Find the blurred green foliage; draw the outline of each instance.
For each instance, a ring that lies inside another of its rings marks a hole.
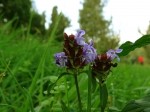
[[[150,49],[150,45],[146,45],[148,46],[144,46],[145,52],[146,50],[146,56],[148,60],[149,58],[149,60],[146,61],[149,63],[150,63]],[[146,34],[150,34],[150,23],[149,23],[146,33]]]
[[[59,24],[58,22],[59,27],[56,29],[55,35],[55,39],[60,42],[61,42],[65,39],[63,37],[65,28],[68,27],[69,27],[70,23],[69,19],[68,18],[64,16],[65,15],[61,13],[61,18]],[[57,7],[55,6],[52,11],[51,22],[50,26],[49,24],[48,35],[50,35],[52,31],[52,30],[55,26],[56,21],[59,15],[58,10],[57,12]]]
[[[42,37],[45,38],[43,37],[47,38],[45,36],[46,32],[45,25],[46,20],[45,22],[45,16],[46,18],[44,11],[42,15],[39,14],[33,10],[31,13],[32,18],[31,19],[31,27],[30,32],[31,34],[35,34],[41,36],[42,39]]]
[[[54,87],[53,89],[49,90],[49,85],[53,84],[57,79],[58,75],[65,71],[61,68],[59,68],[55,65],[53,57],[54,53],[61,51],[60,43],[54,39],[54,35],[51,35],[50,41],[43,42],[39,41],[34,35],[29,35],[28,39],[24,34],[21,29],[16,30],[11,26],[12,22],[8,22],[8,23],[0,27],[0,89],[0,112],[25,112],[29,111],[34,112],[62,112],[65,106],[69,111],[77,111],[77,97],[75,89],[74,81],[72,76],[66,76],[60,79]],[[119,64],[117,68],[114,68],[107,80],[108,93],[109,91],[107,110],[111,112],[118,112],[124,107],[125,103],[132,99],[138,99],[144,95],[149,90],[149,86],[150,82],[149,73],[150,67],[146,65],[142,66],[137,64],[132,65],[130,64]],[[83,110],[87,111],[86,110],[87,104],[87,80],[88,76],[84,73],[79,75],[79,83],[81,92],[81,96],[83,105]],[[100,87],[96,86],[95,92],[92,93],[92,111],[99,111],[99,95],[99,88]],[[55,29],[52,33],[55,34]],[[55,27],[54,29],[60,26]],[[85,68],[86,70],[89,68]]]
[[[45,95],[43,92],[47,90],[48,86],[51,82],[50,80],[50,76],[57,76],[61,70],[62,69],[58,69],[54,62],[53,57],[53,55],[55,52],[60,50],[59,43],[55,43],[51,40],[50,40],[46,42],[42,42],[35,37],[34,35],[30,35],[26,36],[22,30],[23,29],[14,29],[12,26],[12,21],[8,21],[5,25],[1,25],[0,30],[0,71],[1,77],[3,73],[4,74],[5,74],[1,80],[0,85],[1,86],[0,91],[0,108],[1,106],[0,111],[5,112],[14,112],[12,111],[19,112],[23,111],[26,112],[33,108],[32,107],[36,107],[38,103],[41,103],[45,98],[49,98],[49,96]],[[34,91],[33,96],[31,95],[32,91]],[[34,102],[30,102],[31,99]]]
[[[2,15],[2,17],[1,21],[9,21],[15,18],[15,21],[13,22],[13,26],[16,27],[23,25],[26,25],[24,26],[28,25],[30,16],[30,11],[32,6],[31,1],[32,0],[12,0],[14,1],[8,0],[0,0],[1,7],[0,8],[0,15]]]
[[[30,34],[34,34],[41,38],[41,40],[49,38],[52,32],[57,18],[58,18],[59,14],[56,7],[53,8],[52,15],[51,24],[50,24],[48,29],[45,28],[46,18],[46,16],[44,12],[41,14],[38,13],[32,6],[32,1],[30,0],[12,0],[14,1],[8,0],[0,0],[0,16],[1,20],[0,21],[0,25],[3,24],[8,23],[6,22],[12,21],[12,24],[11,24],[13,28],[19,29],[21,28],[28,36],[29,32]],[[56,32],[55,33],[55,37],[57,41],[62,41],[63,39],[63,37],[64,29],[70,25],[70,22],[67,17],[64,16],[64,14],[61,14],[61,22],[58,23],[59,25]]]

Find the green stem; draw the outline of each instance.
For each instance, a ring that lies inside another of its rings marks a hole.
[[[99,84],[100,94],[100,100],[101,112],[104,112],[105,109],[107,104],[108,97],[108,93],[107,89],[106,84],[101,82],[101,80],[99,80]]]
[[[102,93],[103,95],[102,89],[102,85],[99,81],[99,88],[100,92],[99,90],[100,94],[100,112],[104,112],[104,108],[102,104],[103,104],[102,101],[103,103],[102,98]]]
[[[68,110],[70,108],[69,101],[68,90],[67,77],[65,79],[65,83],[66,95],[67,102]]]
[[[87,112],[91,112],[91,80],[92,76],[91,78],[91,72],[89,72],[88,75],[88,101],[87,108]]]
[[[82,105],[80,95],[78,83],[77,74],[74,74],[75,82],[76,88],[78,99],[79,112],[82,112]]]

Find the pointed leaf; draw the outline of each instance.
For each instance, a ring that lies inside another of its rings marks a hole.
[[[150,95],[148,94],[147,96],[143,98],[138,100],[130,101],[124,108],[121,112],[149,112],[150,108]]]
[[[124,108],[121,112],[133,112],[131,111],[135,112],[139,112],[142,110],[143,109],[139,107],[141,106],[136,103],[135,103],[134,99],[133,101],[130,101]],[[136,110],[140,110],[140,111],[138,111]]]
[[[150,35],[145,35],[143,36],[137,40],[133,43],[129,41],[126,42],[122,44],[119,48],[119,49],[123,49],[123,51],[119,54],[117,55],[121,56],[125,56],[126,55],[137,48],[139,48],[147,45],[150,44]]]

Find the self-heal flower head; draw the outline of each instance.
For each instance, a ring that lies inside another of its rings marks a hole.
[[[100,83],[103,83],[104,82],[111,71],[112,66],[113,67],[117,67],[117,63],[113,63],[112,60],[116,58],[117,58],[118,61],[120,61],[120,59],[118,55],[117,54],[122,52],[122,49],[113,50],[111,49],[106,52],[107,53],[97,55],[97,57],[94,61],[92,68],[92,72],[93,76],[99,79]]]
[[[106,52],[107,56],[111,61],[115,59],[116,57],[119,62],[120,60],[120,59],[118,55],[117,54],[122,52],[123,50],[124,49],[119,49],[115,50],[111,49]]]
[[[90,43],[86,43],[84,40],[83,36],[85,33],[85,31],[83,30],[79,30],[76,35],[70,34],[72,35],[66,35],[68,34],[64,33],[64,37],[63,52],[55,54],[55,56],[56,64],[63,67],[66,66],[67,70],[81,69],[88,64],[92,62],[94,62],[94,61],[97,56],[97,54],[95,48],[93,46],[93,42],[91,41]]]
[[[83,57],[85,61],[86,64],[93,62],[96,58],[97,56],[96,50],[93,46],[93,41],[89,41],[91,42],[89,44],[85,43],[85,45],[83,47]]]
[[[117,63],[113,63],[112,60],[114,60],[116,57],[119,62],[120,60],[120,59],[118,55],[117,54],[122,52],[122,49],[119,49],[115,50],[111,49],[109,50],[105,53],[103,54],[99,54],[95,60],[95,62],[93,66],[93,69],[97,71],[104,72],[109,72],[111,68],[112,67],[116,67],[117,65]]]
[[[55,59],[57,65],[61,67],[65,67],[67,62],[67,57],[64,52],[59,52],[61,53],[57,53],[54,55]]]
[[[85,43],[84,38],[82,37],[85,33],[85,31],[83,30],[79,30],[76,35],[75,38],[76,41],[78,45],[79,45],[83,46]]]

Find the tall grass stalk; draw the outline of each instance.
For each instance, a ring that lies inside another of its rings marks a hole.
[[[51,34],[47,45],[43,55],[42,56],[39,64],[34,76],[32,80],[32,82],[29,88],[29,93],[31,96],[32,98],[35,89],[36,87],[36,83],[39,78],[44,78],[43,77],[43,71],[45,63],[45,60],[48,52],[50,48],[51,42],[52,42],[55,35],[56,30],[58,26],[58,24],[61,18],[61,13],[60,16],[59,15],[56,21],[54,29],[53,29]],[[29,104],[28,99],[27,99],[25,103],[25,106],[23,108],[24,112],[27,112]],[[41,85],[40,87],[40,91],[42,92],[42,87]],[[43,97],[41,96],[42,94],[41,92],[40,95],[40,97]],[[42,86],[42,81],[41,80],[41,84]],[[40,76],[41,74],[41,77]]]

